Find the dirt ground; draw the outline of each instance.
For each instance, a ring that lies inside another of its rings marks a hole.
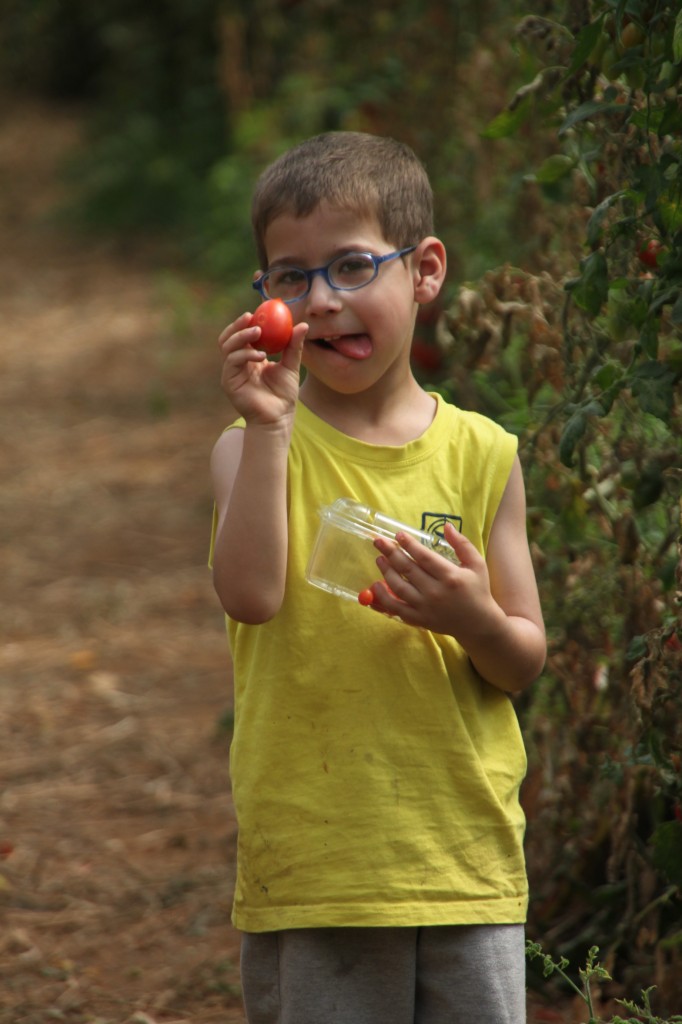
[[[2,332],[0,347],[0,608],[0,713],[2,724],[0,815],[0,1022],[29,1024],[53,1020],[115,1022],[241,1021],[236,936],[229,923],[235,831],[227,771],[228,734],[223,724],[231,702],[223,625],[206,566],[211,504],[207,467],[210,448],[222,425],[213,325],[189,323],[189,335],[180,338],[158,252],[123,251],[109,243],[70,236],[48,216],[60,194],[54,170],[79,131],[78,119],[66,111],[6,103],[0,109],[0,301]]]
[[[168,289],[165,260],[153,244],[141,250],[74,235],[50,217],[60,193],[56,168],[81,131],[78,118],[70,111],[7,101],[0,103],[0,424],[0,715],[2,726],[0,805],[0,1024],[43,1024],[48,1021],[97,1024],[206,1024],[245,1021],[240,1007],[237,935],[229,924],[236,834],[227,767],[231,697],[223,624],[206,566],[211,503],[207,456],[223,424],[215,340],[219,324],[204,314],[179,315]],[[532,1021],[581,1020],[572,1010],[534,1004]],[[192,310],[201,310],[202,286],[184,281]]]

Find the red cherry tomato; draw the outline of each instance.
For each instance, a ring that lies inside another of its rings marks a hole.
[[[266,300],[261,304],[251,318],[249,326],[258,326],[261,330],[261,334],[257,343],[258,347],[269,354],[277,353],[283,350],[291,339],[293,328],[293,320],[291,312],[287,306],[280,298]]]
[[[658,255],[662,248],[661,243],[656,239],[651,239],[638,251],[638,257],[641,263],[647,266],[654,268],[658,267]]]
[[[364,606],[370,606],[374,601],[374,592],[370,589],[365,589],[359,593],[358,598],[359,603]]]

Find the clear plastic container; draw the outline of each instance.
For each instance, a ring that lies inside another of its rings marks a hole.
[[[439,535],[416,529],[349,498],[339,498],[331,505],[319,509],[321,522],[313,549],[306,570],[306,578],[309,583],[337,596],[357,601],[359,593],[382,577],[375,562],[379,554],[373,543],[378,536],[395,541],[396,532],[408,533],[422,544],[454,562],[458,561],[452,547]]]

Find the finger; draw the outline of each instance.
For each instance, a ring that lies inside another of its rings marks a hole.
[[[404,602],[400,600],[385,580],[382,580],[375,583],[367,590],[362,592],[363,599],[361,603],[375,611],[394,617],[400,614],[401,610],[406,607]],[[373,595],[371,601],[369,599],[369,594]]]
[[[398,609],[418,602],[420,595],[419,578],[415,575],[421,571],[410,558],[394,565],[384,556],[378,556],[377,563],[378,567],[384,578],[380,585],[382,589],[380,595],[381,609],[391,614],[402,614]]]
[[[401,532],[396,533],[396,539],[400,546],[417,564],[423,571],[432,576],[438,577],[442,576],[444,568],[444,560],[451,565],[463,565],[466,559],[468,565],[472,566],[482,559],[474,545],[450,524],[446,524],[444,538],[438,537],[442,544],[443,538],[453,550],[455,557],[451,557],[449,553],[445,560],[443,553],[423,544],[415,537],[409,534]]]
[[[218,338],[218,346],[224,355],[242,348],[249,346],[257,349],[262,329],[256,326],[251,327],[251,313],[244,313],[225,328]]]
[[[424,568],[440,562],[441,556],[428,545],[423,543],[415,537],[407,533],[398,532],[395,537],[402,549],[406,551],[417,563]]]
[[[254,327],[238,331],[224,339],[220,346],[223,356],[228,356],[233,353],[242,350],[263,350],[258,349],[258,343],[260,336],[260,327]]]
[[[398,533],[395,542],[388,541],[384,538],[377,538],[374,545],[380,550],[390,566],[394,570],[404,579],[410,579],[421,569],[420,560],[423,553],[430,554],[417,540],[406,534]]]
[[[245,312],[224,328],[221,332],[218,339],[218,344],[220,345],[236,332],[244,329],[249,326],[252,315],[250,312]]]
[[[456,555],[462,566],[471,567],[483,560],[479,551],[465,535],[459,531],[450,523],[446,523],[444,529],[444,535],[446,540],[454,550]]]
[[[250,363],[255,363],[267,361],[267,354],[261,350],[253,348],[248,345],[246,347],[225,353],[226,356],[224,365],[237,370]]]
[[[369,607],[374,611],[384,615],[389,618],[399,621],[411,626],[420,625],[420,617],[418,611],[407,602],[401,599],[391,588],[385,580],[374,583],[371,589],[375,598]]]
[[[302,322],[295,325],[293,329],[292,338],[290,344],[293,343],[299,344],[302,346],[310,326],[306,322]]]
[[[304,341],[308,330],[308,323],[300,323],[295,326],[293,330],[291,339],[288,344],[282,352],[280,362],[288,369],[297,371],[300,367],[302,357]]]

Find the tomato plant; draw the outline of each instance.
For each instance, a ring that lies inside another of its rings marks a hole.
[[[265,300],[251,317],[250,326],[260,327],[261,333],[258,345],[261,349],[269,354],[274,354],[283,350],[291,339],[293,328],[293,320],[291,312],[287,306],[280,298]]]
[[[484,412],[517,434],[528,494],[529,532],[547,628],[548,656],[543,679],[516,704],[530,756],[524,796],[531,903],[530,929],[559,936],[563,951],[598,942],[609,945],[609,957],[656,969],[661,999],[679,1006],[682,865],[681,680],[679,594],[682,571],[680,537],[680,382],[682,378],[682,111],[678,102],[682,69],[682,13],[674,0],[587,0],[566,30],[563,5],[550,0],[540,18],[529,14],[515,30],[529,57],[529,79],[488,127],[489,138],[530,137],[541,126],[533,177],[537,218],[547,239],[561,238],[560,247],[533,255],[534,267],[490,269],[480,282],[463,285],[444,322],[451,338],[440,335],[447,362],[440,387],[460,406]],[[603,811],[619,807],[617,827]],[[651,933],[644,937],[644,919],[653,921]]]

